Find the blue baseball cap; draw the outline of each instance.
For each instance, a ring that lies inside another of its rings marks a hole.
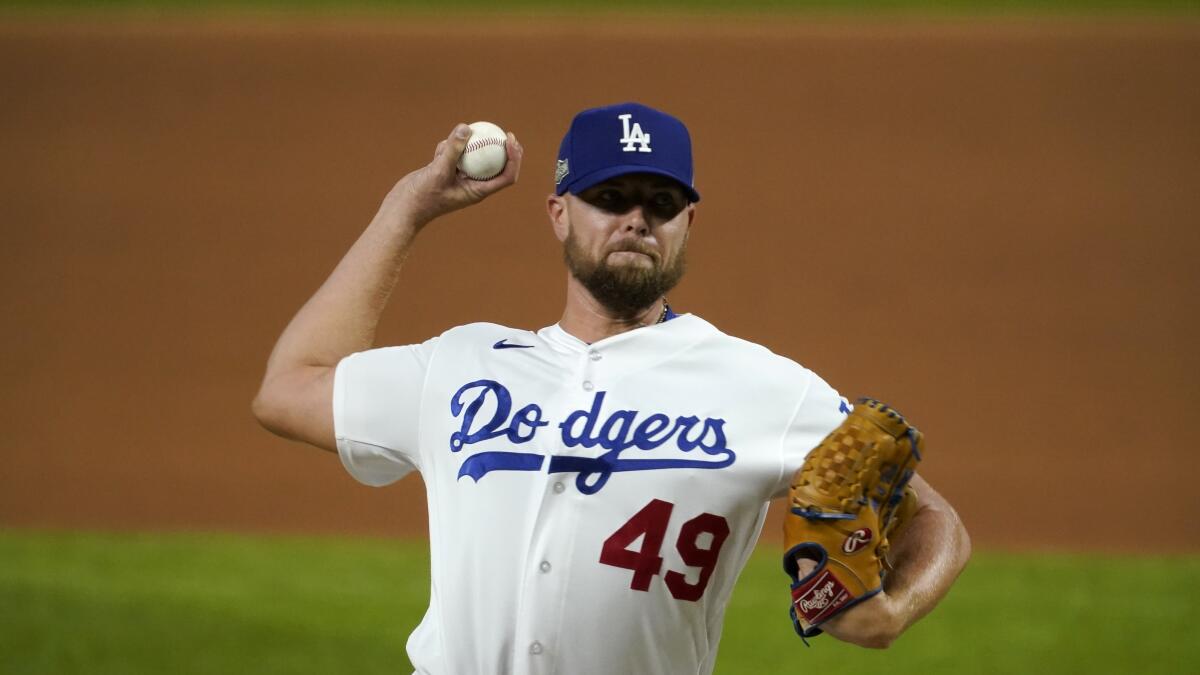
[[[577,193],[613,177],[631,173],[648,173],[660,175],[673,179],[682,185],[690,201],[698,202],[701,196],[695,189],[690,135],[685,125],[676,117],[639,103],[629,102],[582,111],[576,115],[560,145],[555,174],[556,194]]]

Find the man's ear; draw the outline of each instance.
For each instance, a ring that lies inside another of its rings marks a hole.
[[[685,207],[688,212],[688,219],[687,223],[689,231],[695,219],[696,213],[696,208],[695,203],[690,203]]]
[[[556,236],[560,242],[565,241],[569,232],[569,219],[567,197],[552,194],[547,197],[547,211],[551,224]]]

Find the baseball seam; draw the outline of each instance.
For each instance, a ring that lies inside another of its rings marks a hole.
[[[465,152],[469,152],[480,149],[487,146],[494,145],[504,145],[505,139],[491,138],[484,139],[473,141],[466,146]]]
[[[504,147],[506,142],[506,138],[487,137],[469,142],[465,148],[463,154],[464,159],[471,152],[492,146],[497,146]],[[464,171],[468,177],[478,180],[486,180],[500,174],[502,168],[492,173],[476,175],[470,172]]]

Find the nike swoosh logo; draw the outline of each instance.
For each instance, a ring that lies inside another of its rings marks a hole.
[[[533,348],[535,345],[511,344],[506,342],[506,339],[502,339],[493,345],[493,349],[499,350],[502,349],[527,348]]]

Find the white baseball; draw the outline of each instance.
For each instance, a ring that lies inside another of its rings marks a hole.
[[[458,169],[469,178],[476,180],[487,180],[496,176],[502,171],[507,161],[506,142],[506,133],[497,125],[484,121],[478,121],[469,125],[472,132],[465,149],[458,163]]]

